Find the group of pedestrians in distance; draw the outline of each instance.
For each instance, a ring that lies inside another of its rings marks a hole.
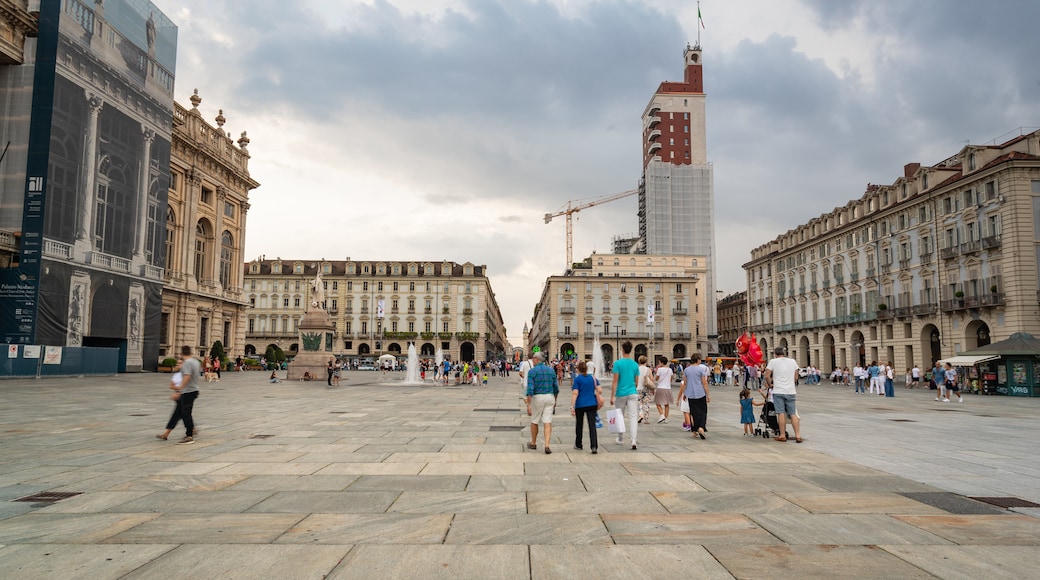
[[[616,434],[615,445],[624,445],[626,434],[631,450],[638,450],[638,424],[650,422],[649,405],[652,400],[660,415],[656,423],[667,423],[671,406],[675,403],[672,392],[673,371],[666,359],[659,359],[653,370],[647,365],[646,356],[637,361],[632,358],[632,343],[627,341],[621,345],[622,357],[613,363],[610,386],[600,384],[589,362],[576,361],[571,397],[570,414],[576,418],[574,450],[584,450],[584,431],[587,426],[590,449],[593,454],[598,453],[597,412],[607,405],[621,412],[626,424],[624,434]],[[562,381],[555,370],[547,364],[544,353],[536,352],[519,367],[520,380],[531,425],[531,436],[527,449],[538,450],[538,433],[544,435],[543,451],[551,455],[552,421]],[[793,426],[796,442],[801,443],[800,423],[795,404],[798,367],[794,360],[785,356],[783,349],[777,349],[775,358],[765,367],[764,382],[769,391],[760,391],[770,404],[775,405],[780,427],[776,441],[787,441],[785,426],[789,422]],[[700,354],[694,354],[689,365],[682,369],[679,403],[684,416],[683,430],[691,432],[694,439],[706,440],[708,407],[711,400],[711,385],[715,370],[702,363]],[[742,423],[746,423],[746,403],[749,391],[741,391]]]

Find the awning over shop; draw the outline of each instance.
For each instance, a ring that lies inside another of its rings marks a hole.
[[[942,365],[948,363],[955,367],[961,367],[974,366],[981,363],[1000,358],[998,355],[960,355],[943,359],[939,361]]]

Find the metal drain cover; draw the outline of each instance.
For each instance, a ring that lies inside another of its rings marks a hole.
[[[82,494],[82,492],[39,492],[39,493],[19,498],[11,501],[20,502],[40,503],[49,502],[55,502]]]
[[[890,421],[897,422],[916,422],[915,420],[905,419],[889,419]]]
[[[971,499],[1000,507],[1005,508],[1040,508],[1040,504],[1016,497],[969,497]]]
[[[1005,511],[997,509],[988,504],[950,492],[897,492],[902,496],[943,510],[953,514],[964,515],[995,515],[1007,513]]]
[[[488,430],[492,432],[501,431],[520,431],[524,428],[521,426],[490,426]]]

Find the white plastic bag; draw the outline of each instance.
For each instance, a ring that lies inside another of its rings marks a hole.
[[[625,426],[623,409],[610,409],[607,413],[607,417],[608,431],[611,433],[621,434],[625,433]]]

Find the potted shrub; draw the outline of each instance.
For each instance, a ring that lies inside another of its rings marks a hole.
[[[883,312],[887,310],[888,309],[887,304],[886,304],[883,303],[878,305],[878,309]]]
[[[964,297],[964,292],[960,290],[959,290],[954,293],[955,298],[959,299],[963,299]]]
[[[996,294],[998,292],[998,288],[997,285],[992,285],[990,288],[992,294]]]
[[[177,365],[178,361],[174,358],[166,357],[160,364],[158,368],[158,372],[172,372],[174,367]]]

